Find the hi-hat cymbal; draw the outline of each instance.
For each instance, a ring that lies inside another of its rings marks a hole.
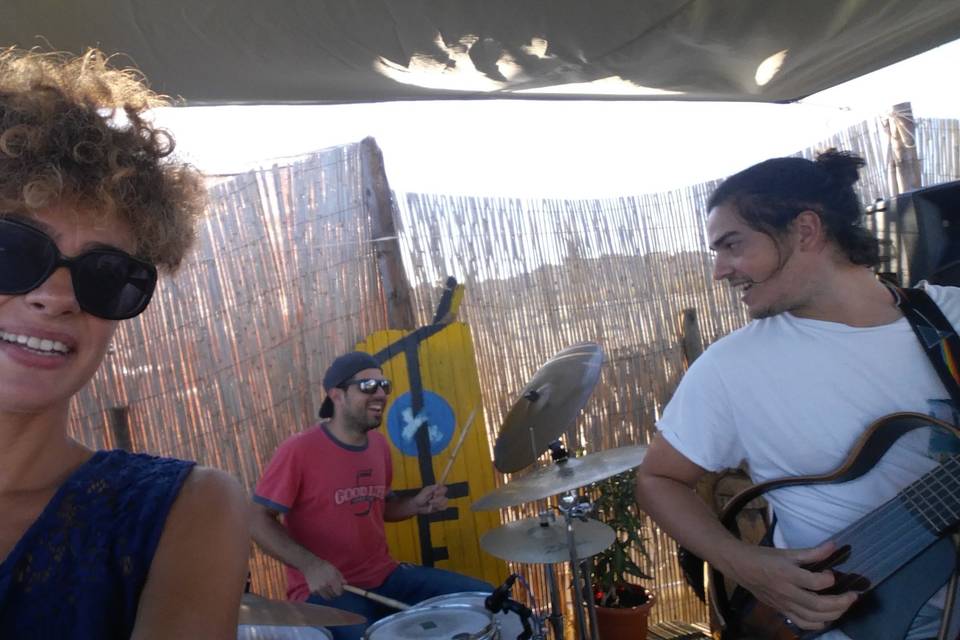
[[[346,610],[302,602],[272,600],[247,592],[241,599],[239,625],[254,625],[327,627],[363,624],[367,620],[362,616]]]
[[[646,446],[633,445],[592,453],[585,456],[554,463],[513,479],[507,484],[485,495],[471,505],[473,511],[491,510],[515,506],[574,490],[636,467],[641,463],[646,452]]]
[[[494,465],[500,472],[513,473],[530,465],[570,427],[587,401],[599,378],[604,353],[597,343],[583,343],[563,349],[541,367],[522,391],[504,420],[494,447]]]
[[[508,561],[527,563],[555,563],[566,562],[570,559],[565,520],[549,520],[544,524],[538,515],[505,524],[487,532],[481,537],[480,544],[483,549],[492,555]],[[611,527],[594,519],[589,519],[585,521],[573,520],[573,528],[578,559],[584,559],[594,555],[609,547],[614,542],[615,532]]]

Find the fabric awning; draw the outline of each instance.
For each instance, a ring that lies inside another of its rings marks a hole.
[[[161,92],[186,98],[189,104],[258,103],[339,103],[393,100],[461,98],[558,98],[792,101],[960,37],[960,2],[937,0],[381,0],[70,0],[5,0],[0,5],[0,44],[27,46],[42,45],[77,52],[90,45],[127,54]]]

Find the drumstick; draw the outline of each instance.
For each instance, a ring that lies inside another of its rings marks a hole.
[[[458,440],[437,482],[438,485],[444,485],[451,469],[454,461],[465,440],[466,435],[473,422],[477,410],[476,406],[469,416],[462,430]]]
[[[400,610],[406,610],[411,608],[411,606],[402,602],[350,585],[343,585],[343,590],[352,593],[389,607]]]

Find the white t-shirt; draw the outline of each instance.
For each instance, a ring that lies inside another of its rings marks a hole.
[[[879,327],[857,328],[838,323],[800,318],[786,313],[753,322],[713,344],[691,365],[657,425],[668,442],[691,461],[712,472],[746,463],[754,483],[783,477],[828,473],[839,467],[867,425],[892,412],[909,411],[931,415],[955,424],[960,423],[952,402],[906,318]],[[777,515],[775,546],[795,548],[812,547],[864,516],[935,465],[956,444],[954,439],[933,429],[921,429],[902,437],[866,476],[848,483],[778,489],[765,495]],[[926,285],[927,292],[954,326],[960,328],[960,288]]]

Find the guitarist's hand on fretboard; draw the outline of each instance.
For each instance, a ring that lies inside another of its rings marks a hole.
[[[731,566],[731,576],[759,600],[789,618],[793,624],[802,629],[811,630],[821,629],[841,616],[857,600],[857,594],[852,592],[830,595],[819,593],[834,587],[835,579],[833,572],[826,568],[836,561],[837,549],[831,541],[814,548],[808,549],[778,549],[764,546],[758,547],[745,544],[739,545],[729,559]]]

